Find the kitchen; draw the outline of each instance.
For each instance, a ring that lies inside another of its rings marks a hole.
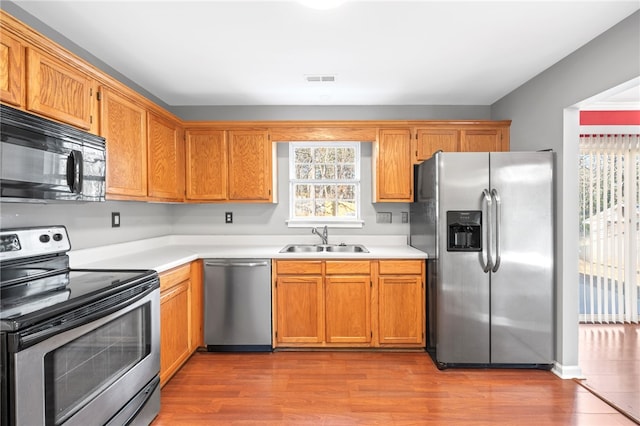
[[[68,218],[68,205],[37,205],[2,204],[3,227],[41,225],[44,216],[68,226],[73,247],[78,249],[94,247],[98,240],[100,246],[167,235],[202,233],[217,235],[268,235],[272,233],[307,238],[318,238],[309,234],[309,229],[290,229],[285,224],[289,209],[286,203],[270,204],[183,205],[110,201],[105,204],[78,204],[73,207],[74,217]],[[628,81],[637,76],[637,68],[632,60],[624,67],[608,70],[610,74],[594,76],[580,86],[579,95],[571,94],[545,86],[543,79],[534,80],[527,86],[491,106],[433,107],[428,108],[408,107],[402,109],[338,107],[332,109],[313,107],[282,108],[281,118],[289,119],[331,120],[335,118],[360,119],[406,119],[418,116],[431,119],[463,119],[468,118],[513,120],[511,132],[511,150],[552,148],[559,153],[563,152],[560,120],[562,109],[605,89]],[[408,235],[408,225],[401,222],[402,213],[408,211],[408,205],[403,203],[364,204],[362,214],[366,224],[363,233],[377,235]],[[592,53],[612,57],[617,51],[631,59],[637,54],[628,32],[634,29],[634,21],[627,20],[624,25],[604,34],[604,40],[616,47],[615,53],[597,43],[587,46]],[[577,364],[574,333],[570,318],[558,322],[558,338],[557,361],[566,371]],[[578,64],[568,61],[548,71],[560,87],[568,72],[577,72],[582,59],[571,58]],[[540,84],[541,89],[554,91],[554,95],[545,99],[529,98],[528,86]],[[196,113],[207,116],[226,117],[223,107],[211,107],[208,114],[205,108]],[[375,224],[378,212],[391,212],[392,224]],[[278,145],[278,162],[284,162],[285,167],[278,167],[279,173],[285,173],[285,179],[278,179],[279,184],[286,181],[286,157]],[[122,224],[120,228],[111,228],[111,212],[120,212]],[[366,151],[370,144],[364,144],[362,168],[371,164],[372,151]],[[329,236],[350,235],[355,231],[332,229]],[[362,184],[363,199],[371,199],[370,186]],[[224,216],[227,211],[233,211],[233,224],[224,224]],[[560,286],[559,297],[565,292],[570,295],[571,287]],[[262,120],[258,107],[250,120]],[[526,112],[532,110],[555,116],[538,116]],[[371,171],[363,170],[363,182],[368,181]],[[541,130],[538,121],[551,124]],[[556,214],[563,212],[561,201]],[[203,119],[192,112],[194,120]],[[227,115],[238,108],[228,108]],[[20,13],[19,6],[10,11]],[[10,10],[11,2],[2,7]],[[193,109],[184,107],[185,114]],[[541,131],[549,134],[539,137]],[[557,314],[562,318],[562,308]],[[552,147],[548,141],[555,141]]]

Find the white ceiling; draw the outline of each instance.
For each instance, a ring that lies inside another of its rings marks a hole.
[[[640,1],[440,1],[349,1],[334,10],[312,10],[294,1],[165,1],[23,0],[16,4],[170,105],[489,105],[585,44],[640,8]],[[333,83],[307,83],[306,75],[333,75]]]

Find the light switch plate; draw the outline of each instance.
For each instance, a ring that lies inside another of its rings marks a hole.
[[[120,213],[118,212],[112,212],[111,217],[111,226],[114,227],[120,227]]]
[[[409,213],[407,212],[401,212],[401,222],[404,223],[408,223],[409,221]]]
[[[233,223],[233,213],[231,212],[225,212],[225,223]]]

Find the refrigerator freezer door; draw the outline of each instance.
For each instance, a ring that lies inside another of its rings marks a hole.
[[[437,294],[437,328],[436,359],[443,363],[490,363],[490,292],[490,274],[483,271],[486,260],[485,250],[481,251],[447,251],[447,237],[440,237],[438,241],[437,278],[436,290]],[[439,206],[438,232],[440,236],[447,236],[446,211],[485,211],[483,191],[489,188],[489,153],[442,153],[435,156],[438,160]],[[483,247],[487,237],[483,212],[482,217],[482,231]]]
[[[500,219],[493,227],[495,235],[499,236],[499,240],[492,248],[497,267],[491,278],[491,362],[498,364],[551,364],[553,359],[553,269],[554,253],[553,230],[553,154],[548,152],[532,153],[490,153],[491,183],[494,202],[500,214],[494,214],[494,220]]]

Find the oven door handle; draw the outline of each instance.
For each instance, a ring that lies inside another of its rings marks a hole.
[[[87,324],[116,312],[146,297],[158,287],[157,280],[154,280],[136,287],[126,290],[119,294],[114,298],[108,298],[105,300],[99,300],[86,306],[54,317],[49,321],[43,324],[38,324],[27,328],[17,333],[7,335],[7,345],[9,352],[13,353],[21,351],[47,339],[52,336],[77,327]]]

